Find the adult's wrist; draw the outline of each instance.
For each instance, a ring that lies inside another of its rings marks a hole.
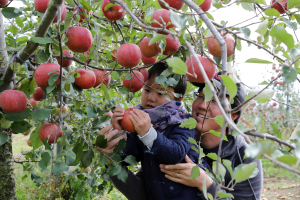
[[[198,188],[202,193],[203,191],[203,177],[205,180],[206,185],[206,189],[207,189],[212,185],[213,181],[206,173],[203,173],[203,175],[198,177],[201,179],[200,182],[201,183],[198,187]]]

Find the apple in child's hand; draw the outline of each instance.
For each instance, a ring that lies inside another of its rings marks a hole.
[[[136,131],[132,122],[130,118],[130,111],[132,111],[136,109],[137,108],[129,108],[125,110],[124,113],[123,117],[120,121],[120,124],[123,129],[127,131],[132,133],[135,132],[136,132]]]

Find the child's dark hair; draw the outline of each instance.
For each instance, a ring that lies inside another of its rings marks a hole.
[[[156,78],[157,76],[161,75],[161,73],[169,67],[167,63],[162,62],[158,62],[160,63],[157,63],[150,68],[148,72],[149,74],[148,79],[152,78]],[[172,87],[174,88],[174,92],[183,95],[180,97],[183,97],[186,91],[187,87],[187,79],[185,75],[181,75],[179,80],[176,86],[177,87]],[[177,98],[174,99],[177,100]]]

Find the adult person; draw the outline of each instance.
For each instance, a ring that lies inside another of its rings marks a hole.
[[[263,181],[263,174],[261,161],[257,159],[249,158],[244,159],[246,144],[242,136],[231,136],[227,128],[226,131],[226,135],[229,141],[223,141],[220,158],[231,160],[233,169],[240,164],[245,164],[253,162],[257,162],[258,174],[254,177],[234,185],[233,191],[226,191],[233,195],[235,199],[249,200],[260,199]],[[202,91],[205,85],[197,83],[192,83],[199,88],[195,96],[196,97],[192,105],[192,116],[197,120],[196,131],[197,138],[200,142],[205,154],[212,153],[218,153],[220,138],[208,132],[210,129],[221,133],[221,127],[215,122],[214,118],[218,115],[222,115],[220,110],[214,100],[209,103],[204,101],[204,95]],[[191,169],[196,165],[187,156],[185,159],[187,163],[181,163],[173,165],[160,165],[161,170],[166,173],[166,177],[172,181],[192,187],[197,187],[199,190],[198,195],[200,199],[205,199],[203,192],[203,179],[205,179],[208,194],[209,193],[215,196],[215,191],[221,190],[217,183],[210,178],[204,170],[200,169],[200,176],[193,180],[190,179]],[[126,183],[121,182],[115,177],[111,177],[114,184],[128,199],[147,199],[146,193],[143,184],[143,174],[140,172],[135,175],[128,169],[128,178]],[[246,95],[245,88],[240,83],[236,83],[238,90],[231,108],[235,108],[243,103]],[[120,137],[108,143],[108,148],[99,150],[105,153],[111,153],[114,147],[120,138]],[[221,85],[219,76],[215,76],[212,81],[216,89],[220,91]],[[117,134],[117,131],[108,132],[108,127],[105,131],[104,129],[98,134],[107,134],[108,139]],[[226,170],[224,185],[227,186],[232,179],[227,169]],[[235,123],[237,123],[241,115],[241,111],[232,114],[231,116]],[[212,167],[213,160],[205,156],[205,158],[211,169]]]

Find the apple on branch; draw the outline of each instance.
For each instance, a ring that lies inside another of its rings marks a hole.
[[[173,9],[179,10],[183,7],[184,3],[182,1],[178,0],[164,0],[169,6],[170,7],[175,8]],[[169,9],[161,2],[163,1],[158,0],[160,6],[164,9]]]
[[[58,137],[62,137],[63,133],[62,129],[60,127],[58,130],[58,126],[56,124],[48,123],[44,123],[40,128],[39,132],[39,136],[42,142],[43,141],[49,136],[48,143],[52,144],[53,143],[54,143],[56,133],[57,131],[56,142]]]
[[[138,91],[143,87],[144,83],[144,77],[142,73],[137,71],[133,71],[132,73],[131,71],[132,78],[127,80],[125,79],[123,79],[123,86],[129,89],[130,92],[136,92]]]
[[[83,89],[87,89],[91,88],[95,85],[96,81],[96,76],[94,72],[90,70],[80,69],[79,69],[75,72],[78,72],[80,75],[80,77],[76,78],[75,76],[75,83],[79,88]]]
[[[103,83],[107,86],[108,86],[111,80],[111,76],[110,75],[107,71],[95,69],[93,71],[96,76],[96,81],[93,87],[95,88],[102,83]]]
[[[204,0],[204,1],[199,7],[205,12],[206,12],[210,9],[212,0]]]
[[[136,45],[131,43],[127,43],[122,45],[118,48],[116,55],[117,61],[121,66],[122,66],[126,68],[130,68],[134,67],[138,65],[141,59],[141,52],[140,48]]]
[[[208,38],[207,43],[207,47],[210,53],[211,54],[215,57],[217,58],[221,58],[221,47],[216,38],[212,35]],[[227,50],[227,57],[231,56],[234,52],[235,48],[235,41],[233,37],[229,34],[227,34],[223,36],[223,38],[226,44]]]
[[[0,0],[0,8],[3,8],[8,4],[9,0]]]
[[[275,9],[281,14],[285,13],[285,11],[288,11],[287,6],[287,4],[288,0],[277,0],[277,3],[275,3],[275,0],[272,0],[271,4],[275,4],[270,7]],[[284,6],[284,10],[283,8]]]
[[[143,55],[142,54],[141,59],[142,61],[145,66],[156,63],[157,62],[157,58],[148,58]]]
[[[91,33],[87,28],[78,26],[76,27],[71,27],[67,32],[66,36],[68,39],[67,43],[66,44],[70,50],[75,51],[73,52],[83,53],[87,51],[91,48],[93,40],[93,38]]]
[[[68,59],[64,59],[63,57],[62,67],[67,67],[71,65],[73,61],[74,60]],[[73,52],[69,50],[65,49],[67,50],[63,50],[63,56],[69,57],[73,57]],[[61,58],[59,57],[57,57],[57,61],[60,66],[61,63]]]
[[[158,50],[156,45],[158,44],[156,43],[152,43],[154,44],[149,45],[150,40],[147,36],[143,38],[139,43],[139,47],[142,54],[143,55],[148,58],[154,57],[154,56],[158,55],[160,51]]]
[[[174,39],[172,35],[170,34],[166,36],[165,35],[166,44],[164,52],[163,50],[163,55],[172,55],[177,52],[180,46],[180,43],[178,38]],[[156,46],[160,53],[161,50],[158,43],[156,43]]]
[[[175,30],[176,26],[171,22],[170,14],[169,16],[170,12],[171,11],[164,9],[157,9],[152,15],[151,19],[156,20],[153,22],[151,22],[151,26],[155,28],[163,28],[163,22],[165,23],[166,27],[165,28],[169,30],[169,29],[174,28]],[[163,34],[161,31],[158,31],[158,33],[162,33]],[[163,21],[164,22],[161,21],[160,17],[161,17]]]
[[[35,87],[35,92],[37,93],[32,94],[32,98],[37,101],[39,101],[43,100],[44,94],[45,94],[41,87],[37,87],[36,89]]]
[[[4,90],[0,95],[0,105],[4,112],[11,113],[21,112],[24,111],[27,105],[27,98],[24,92],[16,90]]]
[[[50,63],[44,63],[42,64],[36,68],[34,75],[35,81],[38,86],[42,88],[45,88],[49,86],[48,81],[51,75],[55,74],[59,74],[60,70],[60,66],[58,64]],[[56,87],[60,82],[60,78],[58,78],[56,82],[55,81]],[[50,74],[49,73],[53,71],[56,71]]]
[[[126,12],[122,7],[121,5],[115,5],[110,2],[110,0],[103,0],[102,5],[102,11],[105,17],[109,20],[114,21],[122,19],[125,16]],[[110,4],[112,5],[109,5]]]

